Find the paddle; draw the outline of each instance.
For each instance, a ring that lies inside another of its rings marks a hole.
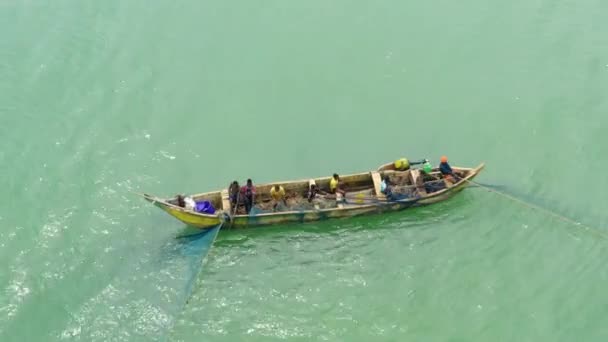
[[[429,161],[426,159],[424,159],[422,160],[408,163],[411,165],[418,165],[423,164]]]

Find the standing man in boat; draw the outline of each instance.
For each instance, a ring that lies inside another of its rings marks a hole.
[[[339,201],[341,200],[344,195],[345,197],[345,192],[342,186],[339,175],[335,173],[334,173],[332,178],[330,180],[329,185],[330,193],[336,195],[336,200]]]
[[[253,184],[251,179],[248,179],[246,185],[242,187],[241,188],[240,195],[245,205],[247,215],[248,214],[249,214],[255,202],[256,188]]]
[[[281,186],[277,184],[275,184],[271,189],[270,194],[273,201],[273,211],[277,209],[279,203],[282,202],[287,208],[287,203],[285,198],[286,194],[285,189]]]
[[[229,194],[229,198],[232,210],[235,214],[238,205],[240,188],[239,184],[235,179],[230,185],[228,190]]]

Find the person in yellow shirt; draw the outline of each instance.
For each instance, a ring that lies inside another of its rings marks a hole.
[[[340,193],[338,194],[344,195],[345,193],[341,186],[340,179],[338,174],[333,174],[333,177],[331,178],[329,183],[330,193],[333,194]]]
[[[282,202],[287,207],[287,203],[285,198],[286,194],[286,193],[283,187],[277,184],[271,188],[270,194],[273,201],[273,210],[276,210],[279,203]]]

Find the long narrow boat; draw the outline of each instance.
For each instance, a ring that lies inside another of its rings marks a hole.
[[[305,180],[280,182],[258,185],[254,208],[266,208],[267,210],[255,210],[246,215],[240,207],[236,212],[229,201],[228,189],[191,195],[195,201],[208,201],[218,210],[212,215],[200,213],[178,206],[177,196],[169,199],[163,199],[143,193],[144,198],[184,223],[195,228],[206,229],[225,223],[230,227],[238,228],[275,225],[280,224],[309,222],[333,218],[343,218],[369,214],[390,212],[435,203],[449,198],[466,187],[470,181],[485,167],[483,163],[474,168],[452,167],[460,179],[457,183],[436,187],[429,187],[430,183],[446,184],[441,180],[424,182],[420,170],[412,169],[405,171],[391,170],[391,164],[383,165],[376,171],[340,176],[340,184],[346,191],[346,195],[342,202],[332,199],[324,200],[321,207],[318,202],[308,203],[306,196],[311,185],[316,184],[321,190],[328,191],[331,177],[324,177]],[[276,184],[283,186],[287,193],[291,209],[276,212],[270,211],[270,188]],[[389,178],[396,188],[404,189],[403,195],[398,199],[390,200],[380,191],[381,183],[385,176]],[[435,168],[431,174],[439,174]]]

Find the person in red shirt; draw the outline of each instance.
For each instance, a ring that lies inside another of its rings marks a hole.
[[[255,202],[256,188],[253,184],[251,179],[248,179],[246,185],[242,187],[241,188],[241,197],[245,206],[247,214],[249,214]]]

